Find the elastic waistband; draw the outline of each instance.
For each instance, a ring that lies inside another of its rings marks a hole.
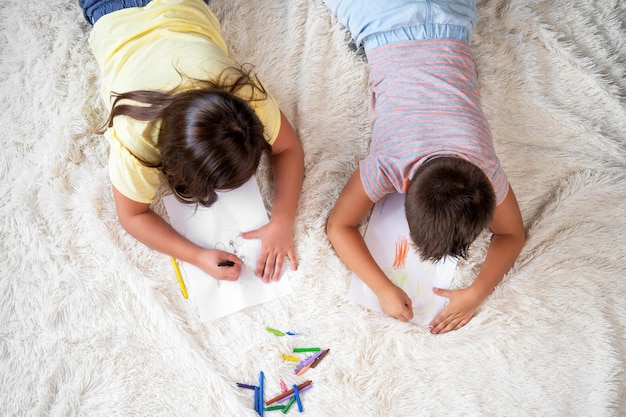
[[[470,32],[465,26],[444,24],[431,24],[429,25],[420,25],[395,29],[383,32],[374,33],[366,37],[363,41],[365,52],[378,47],[390,44],[415,40],[423,40],[446,39],[463,42],[469,45],[470,37]]]

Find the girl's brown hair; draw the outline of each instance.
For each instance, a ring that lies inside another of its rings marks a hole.
[[[161,169],[177,199],[184,203],[197,203],[208,207],[217,200],[216,191],[233,189],[242,185],[255,174],[262,155],[270,152],[271,148],[264,135],[264,126],[248,102],[238,96],[244,96],[248,101],[263,100],[267,97],[266,90],[244,69],[227,68],[216,82],[190,79],[194,87],[178,93],[140,90],[113,95],[114,99],[111,112],[101,131],[112,126],[114,117],[121,115],[144,121],[160,122],[157,146],[161,154],[161,164],[157,167]],[[130,100],[140,104],[127,104],[121,100]]]
[[[411,239],[422,259],[437,261],[446,256],[467,258],[469,247],[478,236],[491,222],[495,208],[495,195],[490,181],[480,168],[464,159],[449,157],[438,157],[424,163],[416,172],[408,187],[405,202],[405,210]]]

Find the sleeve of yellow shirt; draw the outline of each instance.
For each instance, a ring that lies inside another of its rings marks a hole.
[[[131,154],[129,150],[125,147],[112,135],[106,135],[110,146],[109,159],[109,173],[112,184],[121,194],[130,199],[137,202],[151,204],[155,199],[155,195],[161,184],[163,176],[158,168],[148,167]]]

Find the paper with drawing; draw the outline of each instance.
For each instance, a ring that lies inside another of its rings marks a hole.
[[[375,204],[364,237],[366,244],[377,263],[393,283],[404,290],[412,300],[414,317],[411,321],[419,325],[428,325],[432,319],[443,309],[447,299],[436,295],[432,292],[432,287],[449,288],[457,263],[456,259],[448,258],[436,263],[422,261],[411,245],[409,238],[409,231],[404,210],[404,194],[395,193],[387,196]],[[353,273],[348,295],[348,299],[376,311],[382,312],[376,295],[357,275]]]
[[[200,269],[188,263],[180,262],[180,267],[190,298],[195,304],[202,320],[209,321],[235,312],[250,306],[261,304],[292,292],[288,279],[284,273],[280,280],[266,284],[253,274],[261,246],[261,241],[257,239],[244,240],[239,233],[257,229],[269,221],[255,178],[254,177],[241,187],[233,191],[218,192],[218,200],[209,208],[193,205],[182,204],[172,195],[165,197],[164,202],[172,227],[195,244],[206,248],[217,249],[233,253],[240,257],[244,264],[240,277],[237,281],[218,281]]]

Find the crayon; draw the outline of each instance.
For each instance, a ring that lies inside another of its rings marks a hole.
[[[298,373],[301,369],[310,367],[310,364],[323,354],[323,350],[318,352],[310,356],[303,361],[296,367],[294,371],[297,375],[301,375],[301,373]]]
[[[232,267],[236,264],[234,262],[230,261],[222,261],[217,264],[218,267]]]
[[[280,410],[284,410],[285,406],[281,405],[276,405],[278,406],[272,406],[264,408],[264,411],[271,411]]]
[[[290,393],[285,397],[277,401],[277,403],[280,403],[285,402],[293,398],[295,399],[294,397],[294,393]],[[304,387],[303,387],[298,390],[300,394],[312,388],[312,385],[308,385]]]
[[[288,396],[289,395],[294,393],[293,389],[291,389],[265,402],[265,405],[269,405],[282,399]],[[297,386],[300,390],[305,387],[313,383],[310,379],[306,381]]]
[[[180,288],[184,298],[187,299],[188,295],[186,287],[176,259],[173,256],[171,259],[177,279],[179,283]]]
[[[297,357],[283,354],[283,355],[280,356],[285,360],[293,361],[294,362],[298,362],[300,361]]]
[[[293,386],[294,393],[294,397],[296,400],[299,412],[303,412],[303,408],[300,397],[297,385],[295,383]]]
[[[286,414],[289,410],[295,401],[295,398],[293,397],[291,397],[287,404],[286,404],[284,409],[282,410],[283,414]]]
[[[241,383],[236,383],[237,387],[249,389],[253,389],[258,388],[257,386]]]
[[[312,363],[310,363],[294,371],[295,375],[300,376],[304,374],[306,372],[311,368]]]
[[[283,336],[286,334],[279,330],[278,330],[268,327],[267,326],[265,330],[270,333],[274,334],[278,336]]]
[[[315,368],[324,357],[329,353],[329,349],[325,349],[322,353],[322,354],[317,357],[313,362],[311,365],[311,368]]]
[[[321,350],[319,347],[310,347],[306,348],[294,348],[293,351],[294,353],[309,352],[317,352]]]
[[[263,371],[260,371],[259,380],[259,410],[258,410],[261,417],[263,417],[263,413],[264,409],[263,405],[264,403],[264,375]]]

